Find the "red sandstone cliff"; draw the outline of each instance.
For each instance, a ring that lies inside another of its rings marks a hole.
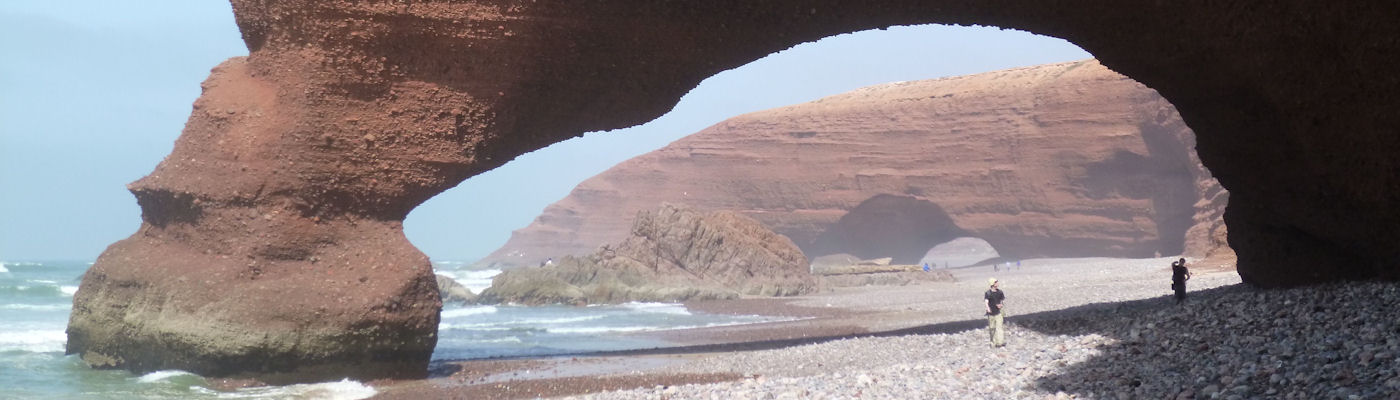
[[[633,214],[666,201],[710,210],[738,210],[791,238],[811,257],[841,252],[867,257],[895,257],[897,262],[914,263],[931,246],[964,234],[985,238],[1005,256],[1150,256],[1155,253],[1203,255],[1224,244],[1209,239],[1219,226],[1224,192],[1194,156],[1194,136],[1170,105],[1154,91],[1091,60],[1023,68],[960,77],[879,85],[802,104],[738,116],[621,164],[580,184],[570,195],[547,208],[530,226],[516,231],[509,242],[482,262],[524,265],[567,254],[588,254],[601,244],[625,238]]]

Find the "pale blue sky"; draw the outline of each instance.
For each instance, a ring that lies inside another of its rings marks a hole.
[[[108,244],[132,234],[140,226],[139,209],[124,185],[147,174],[168,153],[179,134],[209,69],[229,57],[247,55],[227,2],[216,0],[5,0],[0,3],[0,260],[45,259],[94,259]],[[544,207],[566,195],[579,182],[623,161],[735,115],[802,102],[883,82],[926,79],[1088,58],[1089,54],[1064,40],[987,27],[919,26],[846,34],[799,46],[709,78],[683,98],[671,113],[639,127],[587,135],[522,156],[501,168],[473,178],[417,208],[404,223],[410,240],[435,260],[474,260],[503,245],[512,230],[526,226]]]

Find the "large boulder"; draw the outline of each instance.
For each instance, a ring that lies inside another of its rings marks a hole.
[[[666,204],[656,211],[643,211],[636,217],[630,237],[618,244],[606,246],[585,257],[565,257],[557,263],[540,267],[525,267],[503,271],[479,297],[482,303],[504,302],[528,304],[564,303],[569,304],[617,303],[633,301],[656,302],[735,298],[743,295],[776,296],[798,295],[812,291],[816,287],[808,269],[807,259],[790,240],[765,228],[753,219],[728,211],[703,213]]]
[[[366,231],[362,225],[352,237],[326,236],[323,248],[309,255],[250,258],[239,252],[211,257],[189,246],[182,237],[170,235],[172,229],[193,236],[200,230],[168,226],[111,245],[84,276],[75,298],[68,328],[67,353],[77,354],[92,367],[126,369],[140,373],[174,368],[212,377],[251,377],[271,384],[347,378],[365,379],[422,377],[437,340],[436,333],[440,304],[437,287],[427,258],[410,246],[398,230]],[[243,249],[283,246],[283,242],[255,237],[236,237],[227,242]],[[275,219],[252,218],[249,223],[276,223]]]
[[[444,303],[451,302],[461,304],[471,304],[475,303],[478,296],[469,289],[452,278],[441,274],[436,274],[436,280],[441,298]]]

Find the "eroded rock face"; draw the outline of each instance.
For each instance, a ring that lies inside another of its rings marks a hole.
[[[541,216],[483,262],[519,266],[566,254],[586,254],[597,246],[623,237],[632,214],[666,201],[709,210],[738,210],[793,239],[811,257],[845,252],[862,258],[893,257],[897,263],[917,264],[932,246],[963,236],[981,237],[1007,258],[1181,255],[1202,256],[1212,248],[1206,237],[1212,224],[1219,225],[1225,203],[1201,200],[1224,192],[1193,156],[1194,137],[1169,104],[1155,92],[1090,60],[950,78],[873,86],[807,103],[738,116],[621,164],[580,184],[570,195],[546,208]],[[1202,238],[1187,239],[1188,227],[1202,225],[1193,232]]]
[[[527,267],[505,270],[494,279],[491,287],[483,291],[479,300],[486,303],[561,304],[588,304],[633,302],[671,302],[736,298],[742,295],[789,296],[811,292],[817,286],[808,269],[808,260],[788,238],[770,231],[753,219],[729,211],[701,212],[665,204],[658,210],[639,212],[627,239],[608,245],[585,257],[564,257],[559,263],[535,268]]]
[[[213,73],[173,153],[149,176],[131,185],[144,212],[141,230],[105,251],[76,294],[68,350],[94,363],[135,369],[182,368],[202,373],[237,373],[345,368],[357,377],[421,374],[433,344],[438,300],[427,260],[403,239],[399,222],[408,211],[432,195],[525,152],[589,131],[633,125],[658,117],[702,79],[795,44],[845,32],[919,23],[985,24],[1066,38],[1096,55],[1104,64],[1150,86],[1172,101],[1198,135],[1201,159],[1232,194],[1225,218],[1245,281],[1277,287],[1344,278],[1399,278],[1400,240],[1400,162],[1397,158],[1400,94],[1397,3],[1377,0],[1336,3],[1289,1],[1255,5],[1189,1],[1137,3],[1098,1],[1067,7],[1058,2],[981,0],[842,2],[812,0],[671,2],[598,1],[569,2],[414,1],[402,2],[232,0],[250,56],[229,61]],[[277,306],[292,287],[316,293],[297,306]],[[283,344],[303,339],[324,343],[290,348]],[[412,365],[396,372],[373,366]]]

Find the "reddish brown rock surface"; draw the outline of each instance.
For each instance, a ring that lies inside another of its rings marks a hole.
[[[402,237],[401,218],[424,199],[521,154],[590,131],[634,125],[658,117],[702,79],[793,45],[840,33],[919,23],[984,24],[1062,37],[1088,50],[1106,65],[1162,93],[1198,135],[1200,157],[1232,195],[1224,216],[1244,281],[1271,287],[1341,279],[1400,279],[1400,206],[1400,136],[1393,133],[1400,124],[1400,43],[1399,4],[1377,0],[1330,3],[1295,0],[1263,4],[1191,1],[1138,3],[953,0],[898,0],[855,2],[812,0],[668,2],[602,1],[548,2],[436,1],[396,2],[231,0],[250,55],[215,70],[175,148],[152,174],[130,186],[144,212],[140,231],[106,250],[76,294],[68,350],[96,364],[134,369],[187,368],[202,374],[342,369],[357,377],[421,374],[433,345],[438,301],[427,260]],[[304,288],[313,294],[280,298],[278,288]],[[226,330],[252,341],[228,344]]]
[[[797,105],[753,113],[728,120],[650,153],[627,161],[579,185],[569,196],[554,204],[484,262],[527,264],[566,254],[587,254],[599,245],[626,237],[632,214],[667,201],[705,209],[741,211],[794,240],[811,257],[844,252],[863,258],[894,257],[896,263],[915,264],[934,245],[962,236],[977,236],[990,242],[1001,255],[1012,258],[1106,256],[1148,257],[1183,253],[1193,215],[1203,214],[1201,225],[1218,224],[1224,204],[1200,200],[1221,189],[1193,156],[1194,138],[1169,103],[1148,88],[1089,60],[942,79],[880,85]]]

